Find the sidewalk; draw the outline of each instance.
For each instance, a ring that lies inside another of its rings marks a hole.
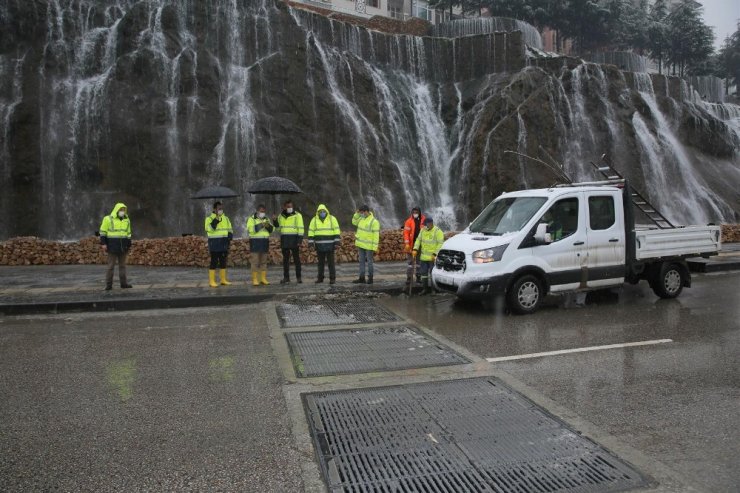
[[[62,311],[99,311],[152,308],[167,308],[250,303],[287,295],[329,293],[352,291],[376,291],[393,292],[402,290],[405,280],[405,262],[384,262],[375,264],[374,284],[351,284],[358,276],[358,263],[337,264],[337,284],[328,284],[328,270],[323,284],[315,284],[318,267],[314,264],[302,266],[302,284],[296,283],[294,266],[291,265],[291,283],[282,285],[278,282],[282,279],[282,266],[269,266],[268,271],[269,286],[252,287],[250,270],[246,268],[234,268],[227,270],[231,285],[212,288],[208,285],[207,268],[127,266],[128,281],[135,287],[123,290],[118,287],[117,270],[112,291],[104,291],[105,265],[0,266],[0,314],[51,313]]]

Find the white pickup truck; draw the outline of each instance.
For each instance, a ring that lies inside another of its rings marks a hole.
[[[594,185],[584,184],[505,193],[497,198],[461,233],[447,240],[438,254],[432,273],[432,283],[438,290],[451,292],[464,299],[490,300],[504,298],[509,309],[515,313],[524,314],[535,312],[546,294],[599,289],[647,280],[655,294],[662,298],[678,297],[684,287],[690,287],[691,277],[685,261],[687,257],[716,255],[720,249],[720,228],[714,225],[647,229],[635,228],[633,207],[628,184],[617,185]]]

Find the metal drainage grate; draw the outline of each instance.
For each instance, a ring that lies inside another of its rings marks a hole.
[[[426,491],[443,492],[616,492],[643,486],[647,483],[638,472],[595,443],[575,433],[562,422],[494,378],[477,378],[391,387],[305,394],[304,403],[323,474],[331,492],[389,491],[398,492]]]
[[[276,309],[283,328],[328,325],[390,322],[400,320],[399,317],[373,302],[362,299],[351,301],[325,301],[319,302],[301,301],[279,304]]]
[[[297,376],[318,376],[393,370],[470,363],[467,359],[410,326],[394,326],[369,329],[352,329],[315,332],[302,332],[290,333],[286,335],[291,351]]]

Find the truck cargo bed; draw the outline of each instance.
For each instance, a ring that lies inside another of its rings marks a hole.
[[[636,244],[636,250],[635,259],[640,260],[669,257],[687,257],[703,255],[716,255],[721,248],[720,231],[720,226],[690,226],[681,228],[639,230],[635,230]]]

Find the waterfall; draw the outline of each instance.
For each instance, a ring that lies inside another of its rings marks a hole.
[[[458,19],[431,26],[431,35],[439,37],[456,38],[467,36],[504,32],[521,31],[524,37],[524,40],[527,45],[540,50],[544,48],[541,36],[538,30],[530,24],[520,20],[502,17],[477,17],[479,18]]]
[[[5,183],[11,183],[10,140],[11,126],[16,109],[23,99],[22,86],[22,72],[25,59],[25,55],[12,58],[0,55],[0,83],[8,81],[10,86],[6,88],[1,86],[3,90],[0,95],[0,182]],[[8,193],[2,193],[0,199],[0,210],[8,211],[12,196]],[[5,212],[0,217],[0,230],[9,231],[9,220]]]
[[[585,58],[591,62],[601,64],[607,64],[616,65],[621,70],[632,72],[640,72],[647,73],[649,62],[648,58],[633,52],[625,51],[612,51],[608,52],[596,52],[587,54]]]
[[[420,206],[446,228],[455,230],[503,190],[550,185],[552,174],[503,151],[516,150],[549,161],[559,161],[576,180],[594,178],[589,162],[605,152],[631,179],[644,177],[649,189],[679,222],[738,218],[738,194],[727,185],[740,173],[736,163],[740,136],[737,106],[704,103],[690,85],[681,79],[627,73],[565,57],[539,57],[527,66],[526,43],[537,44],[523,25],[511,20],[476,20],[435,28],[437,36],[381,33],[367,18],[344,22],[272,0],[41,0],[0,5],[0,140],[0,197],[2,237],[27,234],[67,240],[92,233],[116,200],[130,205],[137,236],[160,236],[202,232],[202,216],[211,205],[188,200],[191,193],[209,183],[233,187],[243,198],[225,203],[239,236],[257,198],[245,193],[249,184],[258,177],[278,174],[296,180],[306,192],[296,200],[306,210],[324,199],[335,214],[346,219],[362,201],[375,208],[384,227],[399,226],[413,204]],[[14,219],[30,209],[35,212],[22,221]]]
[[[675,223],[686,221],[690,223],[699,224],[721,220],[732,215],[732,208],[712,192],[701,177],[696,173],[684,146],[680,141],[658,105],[650,76],[643,74],[635,74],[636,88],[650,111],[648,117],[652,119],[654,127],[652,131],[638,111],[633,114],[633,121],[643,157],[642,161],[649,196],[654,200],[665,216]]]

